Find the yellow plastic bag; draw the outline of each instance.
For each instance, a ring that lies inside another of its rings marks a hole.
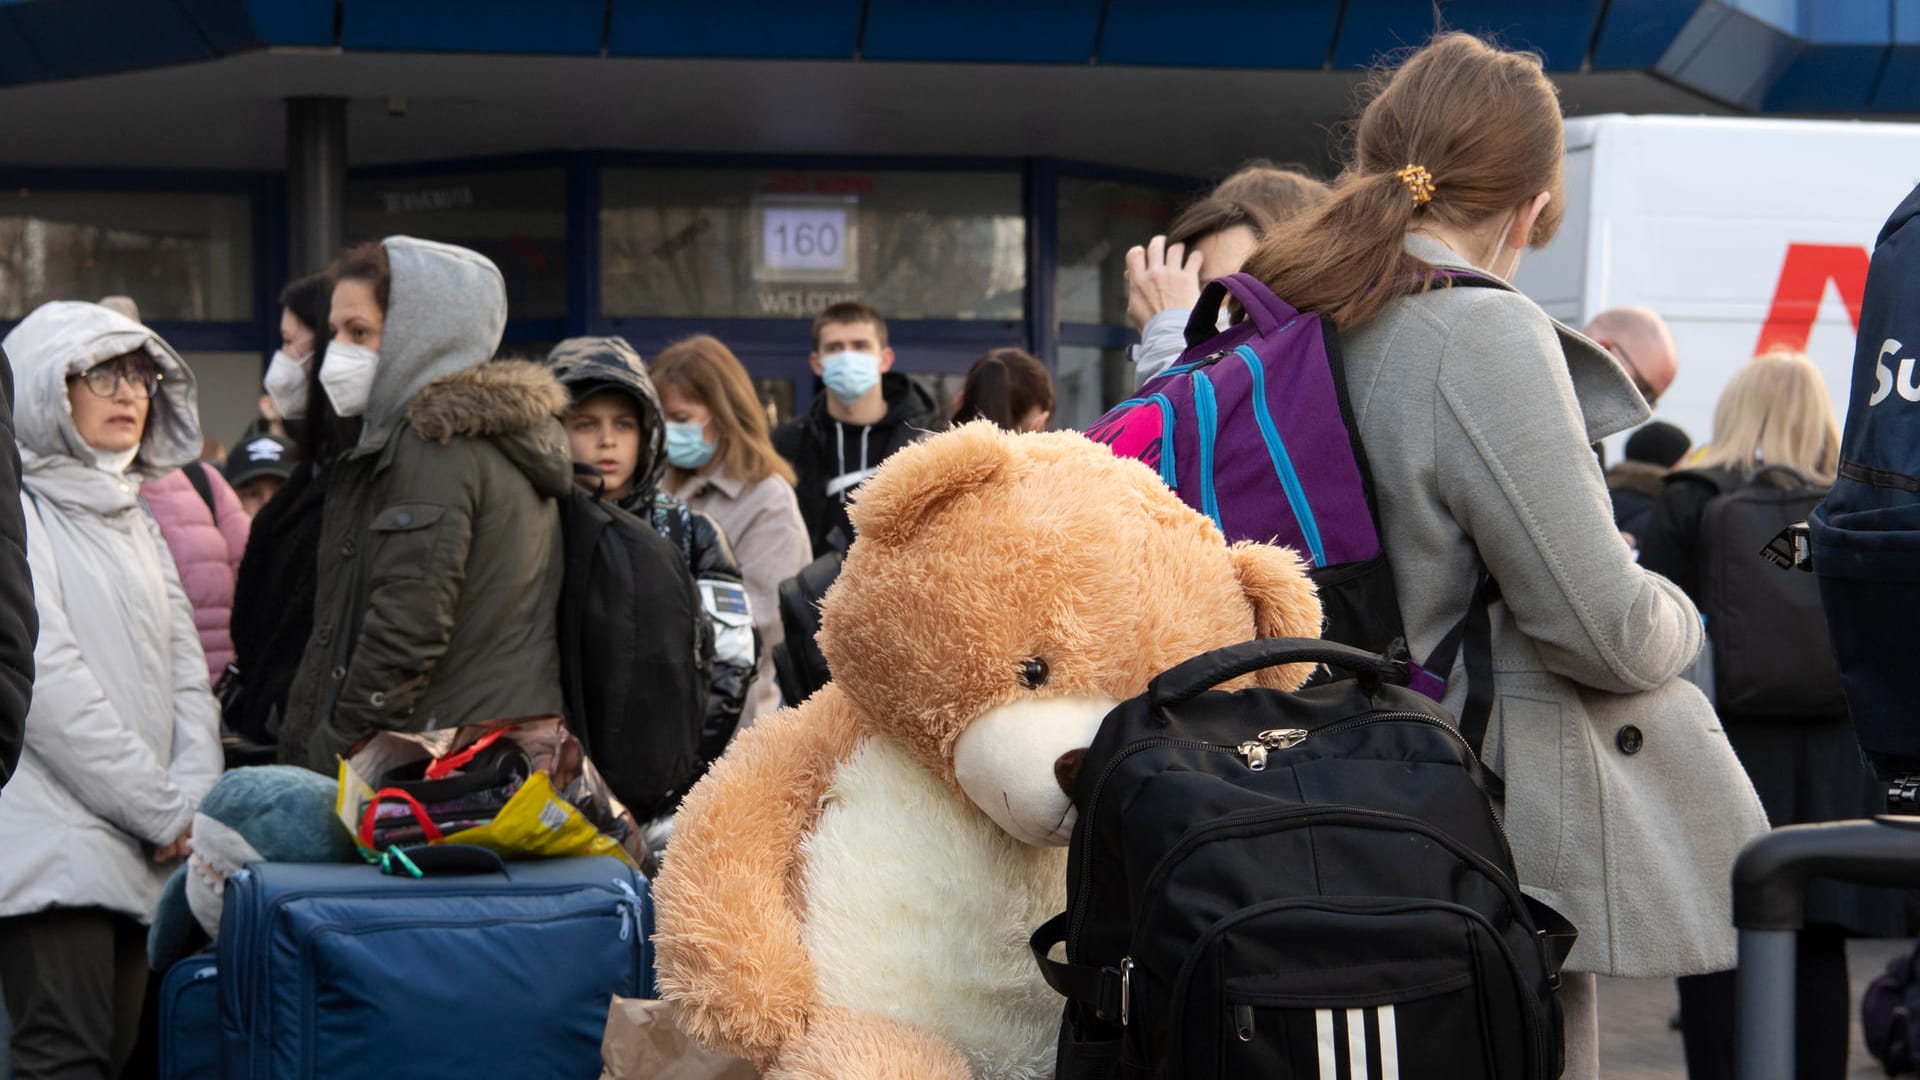
[[[554,790],[552,779],[546,769],[535,769],[488,823],[442,835],[420,816],[431,842],[467,844],[487,848],[506,858],[547,858],[604,855],[638,866],[634,853],[591,823],[578,807]],[[394,765],[404,760],[443,756],[453,745],[421,737],[382,733],[351,761],[340,759],[336,813],[364,852],[378,854],[368,839],[374,806],[382,800],[407,801],[406,796],[377,788],[362,775],[364,769],[383,776]]]
[[[443,842],[474,845],[490,849],[505,857],[528,857],[549,858],[583,856],[610,856],[634,865],[626,850],[587,821],[577,808],[554,794],[547,772],[537,771],[523,784],[489,824],[446,835]]]

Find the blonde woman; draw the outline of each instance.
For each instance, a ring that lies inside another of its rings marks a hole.
[[[1820,371],[1803,354],[1775,353],[1752,360],[1726,387],[1716,407],[1711,444],[1687,470],[1671,474],[1655,506],[1641,549],[1641,565],[1673,580],[1703,607],[1708,556],[1702,525],[1709,502],[1722,492],[1753,483],[1829,487],[1837,470],[1840,430]],[[1723,725],[1775,825],[1860,817],[1876,810],[1879,799],[1864,768],[1837,684],[1827,714],[1789,717],[1741,715],[1721,702]],[[1846,1074],[1849,1033],[1849,985],[1844,941],[1848,935],[1893,936],[1902,932],[1896,893],[1818,882],[1809,891],[1807,925],[1799,940],[1798,1077],[1839,1078]],[[1691,1079],[1734,1076],[1734,982],[1730,971],[1679,979],[1683,1035]],[[1782,573],[1754,551],[1749,558],[1718,563],[1718,581],[1767,583],[1765,577]],[[1795,627],[1768,627],[1769,634],[1794,635]],[[1809,672],[1806,678],[1838,678]]]
[[[811,545],[794,491],[794,470],[771,445],[766,415],[738,358],[718,339],[701,334],[673,344],[655,358],[649,373],[658,391],[666,422],[667,485],[672,494],[714,519],[730,541],[742,575],[761,642],[753,691],[741,726],[781,705],[771,661],[773,647],[785,639],[776,595],[781,582],[799,573],[812,559]]]

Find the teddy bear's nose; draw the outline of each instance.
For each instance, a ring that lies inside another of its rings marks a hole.
[[[1054,774],[1059,785],[1071,800],[1075,793],[1075,787],[1086,753],[1085,748],[1076,748],[1061,755],[1054,763]]]

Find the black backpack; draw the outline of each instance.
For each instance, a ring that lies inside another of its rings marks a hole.
[[[1036,931],[1031,945],[1049,983],[1067,997],[1057,1079],[1253,1077],[1558,1077],[1563,1053],[1557,970],[1572,942],[1572,927],[1517,887],[1509,845],[1491,809],[1482,767],[1443,709],[1407,687],[1408,664],[1321,640],[1263,639],[1202,655],[1159,676],[1145,695],[1122,704],[1107,717],[1082,762],[1073,794],[1080,813],[1068,856],[1068,911]],[[1323,662],[1355,676],[1290,693],[1264,689],[1210,693],[1216,684],[1272,665]],[[1066,963],[1047,956],[1063,940]]]
[[[1828,492],[1790,467],[1765,465],[1745,480],[1724,469],[1692,470],[1671,474],[1668,483],[1704,483],[1716,492],[1706,504],[1701,521],[1699,580],[1700,604],[1712,650],[1715,707],[1723,718],[1787,718],[1828,719],[1846,715],[1846,700],[1816,578],[1809,574],[1780,572],[1760,554],[1781,530],[1805,520]]]
[[[577,488],[559,501],[565,570],[558,617],[562,683],[567,723],[616,796],[642,821],[668,812],[704,767],[699,751],[712,652],[701,650],[704,616],[692,577],[679,551],[646,522]]]
[[[830,680],[830,672],[817,640],[821,624],[821,605],[827,591],[838,577],[845,556],[842,550],[831,550],[806,566],[795,576],[781,582],[776,593],[785,640],[774,646],[773,655],[776,677],[784,700],[790,704],[802,703]]]

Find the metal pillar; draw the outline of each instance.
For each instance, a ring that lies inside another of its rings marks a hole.
[[[295,278],[323,269],[345,245],[346,123],[346,99],[319,97],[287,98],[287,174],[290,276]]]

